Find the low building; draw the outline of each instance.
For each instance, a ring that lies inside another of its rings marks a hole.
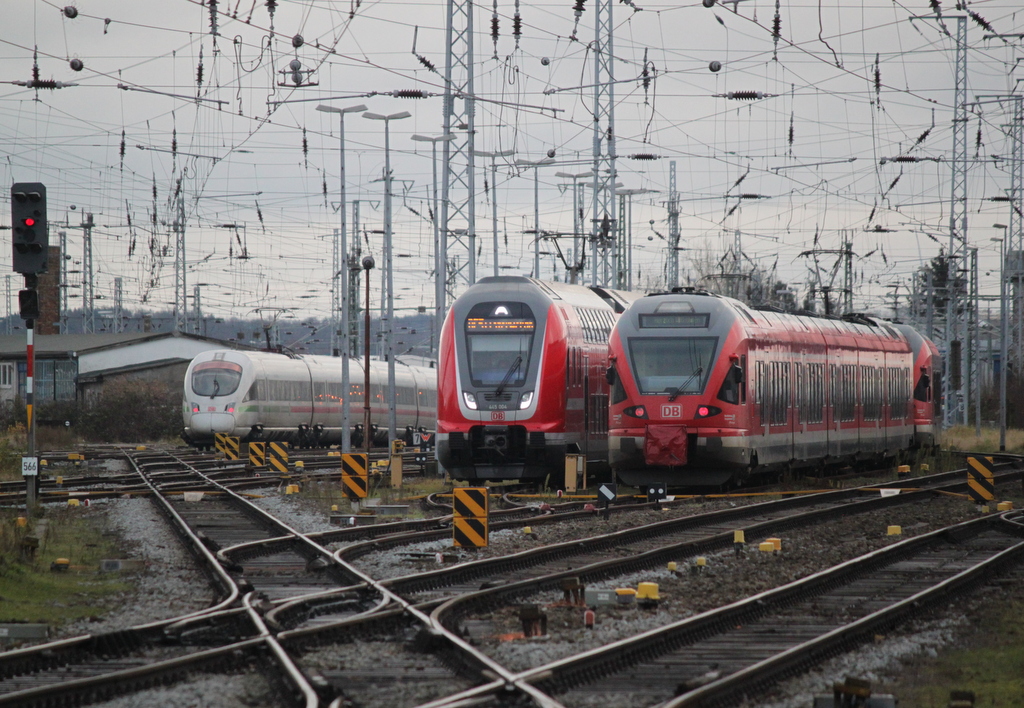
[[[105,384],[123,380],[141,380],[163,382],[181,389],[188,363],[198,354],[211,349],[244,348],[235,343],[189,334],[169,332],[165,333],[37,335],[34,339],[35,357],[34,396],[37,406],[52,401],[76,401],[87,403],[99,396]],[[25,334],[0,336],[0,406],[11,406],[16,399],[25,400],[27,360]]]

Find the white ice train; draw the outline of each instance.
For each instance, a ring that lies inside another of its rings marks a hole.
[[[190,444],[200,448],[212,447],[215,433],[226,433],[247,441],[286,441],[300,447],[316,447],[340,444],[342,437],[342,381],[341,358],[230,350],[212,350],[198,355],[189,365],[184,379],[183,423],[182,437]],[[437,390],[435,369],[396,362],[396,414],[399,437],[411,437],[414,432],[432,431],[435,425]],[[370,394],[371,424],[377,444],[386,444],[387,418],[387,363],[380,361],[370,361]],[[364,371],[361,359],[350,359],[350,424],[354,445],[361,446],[364,411]]]

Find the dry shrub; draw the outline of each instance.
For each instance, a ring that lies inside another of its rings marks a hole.
[[[107,383],[96,401],[82,409],[80,420],[80,433],[90,442],[150,442],[170,439],[178,434],[182,426],[180,389],[161,382],[138,380],[124,380]]]

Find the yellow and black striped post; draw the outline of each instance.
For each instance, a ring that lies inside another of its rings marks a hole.
[[[348,499],[360,499],[368,497],[368,455],[364,453],[342,453],[342,490]]]
[[[250,442],[248,445],[248,452],[249,466],[255,468],[261,468],[266,466],[266,442]]]
[[[239,458],[240,438],[233,436],[226,436],[225,443],[225,455],[227,460],[238,460]]]
[[[270,442],[267,451],[268,466],[272,469],[277,471],[283,474],[287,474],[289,470],[288,453],[288,444],[285,442]]]
[[[453,490],[453,544],[457,547],[486,547],[488,543],[488,490],[484,487],[460,487]]]
[[[226,454],[226,438],[228,437],[226,433],[215,433],[215,447],[216,451],[222,454]]]
[[[968,493],[973,500],[980,504],[990,501],[994,498],[994,466],[990,458],[967,457],[968,483]]]

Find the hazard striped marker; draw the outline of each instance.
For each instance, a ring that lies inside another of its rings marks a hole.
[[[348,499],[360,499],[368,497],[368,455],[364,453],[343,453],[342,458],[342,489]]]
[[[453,512],[456,517],[488,517],[488,488],[458,487],[453,490]]]
[[[250,442],[248,445],[248,455],[250,467],[261,468],[266,466],[266,442]]]
[[[453,542],[455,547],[486,547],[488,543],[488,523],[487,518],[467,517],[454,517],[453,524]]]
[[[968,457],[968,492],[971,498],[979,504],[990,501],[994,498],[994,467],[991,459],[975,457]]]
[[[224,455],[226,451],[226,438],[228,437],[226,433],[215,433],[215,447],[216,451]]]
[[[453,542],[455,547],[486,547],[488,543],[488,490],[484,487],[461,487],[453,489]]]
[[[226,436],[225,441],[225,455],[228,460],[238,460],[239,458],[240,438],[232,436]]]
[[[283,474],[289,473],[288,450],[287,442],[270,442],[267,451],[268,465],[269,467]]]

